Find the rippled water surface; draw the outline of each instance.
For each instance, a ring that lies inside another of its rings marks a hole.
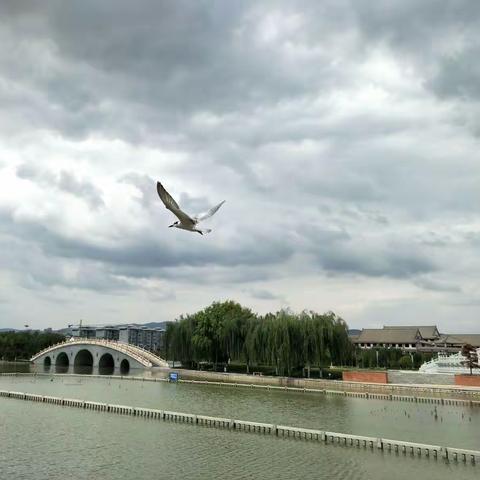
[[[480,466],[446,464],[441,460],[414,457],[289,439],[122,416],[58,406],[0,398],[0,478],[90,479],[207,478],[271,478],[392,479],[420,476],[424,479],[447,479],[480,478]],[[437,406],[438,418],[433,418],[434,405],[325,396],[318,394],[263,390],[240,387],[179,384],[90,377],[48,376],[43,377],[22,376],[18,377],[0,377],[0,389],[12,390],[211,415],[325,429],[335,431],[439,444],[476,449],[480,449],[480,408]]]

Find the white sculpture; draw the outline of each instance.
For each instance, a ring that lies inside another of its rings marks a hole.
[[[439,353],[437,358],[433,359],[422,364],[419,369],[419,373],[447,373],[466,374],[470,374],[470,369],[464,365],[466,358],[459,351],[458,353],[450,355],[443,353]],[[474,374],[480,375],[480,369],[475,369],[471,372]],[[480,354],[480,349],[477,349],[478,353]]]

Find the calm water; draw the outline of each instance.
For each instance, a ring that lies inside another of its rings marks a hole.
[[[277,478],[385,479],[399,479],[420,476],[424,479],[453,479],[480,478],[480,467],[412,457],[309,442],[141,419],[0,398],[0,479],[34,478],[64,479],[68,469],[68,478],[80,479],[215,478]],[[174,410],[325,429],[329,430],[480,449],[480,408],[437,406],[438,421],[432,415],[434,406],[339,397],[329,397],[318,394],[260,390],[240,387],[222,387],[79,377],[0,377],[0,389],[4,389]]]

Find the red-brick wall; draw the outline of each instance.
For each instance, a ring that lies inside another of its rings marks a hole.
[[[388,383],[387,372],[349,371],[343,371],[342,374],[342,379],[345,381],[359,382],[372,383],[381,383],[385,384]]]
[[[475,386],[480,387],[480,375],[476,374],[478,375],[455,375],[455,383],[456,385],[469,386]]]

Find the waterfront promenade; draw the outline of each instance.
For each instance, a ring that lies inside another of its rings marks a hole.
[[[357,382],[338,380],[264,376],[229,373],[178,369],[180,379],[184,381],[215,383],[229,385],[246,385],[259,388],[277,388],[312,391],[329,391],[344,392],[374,398],[379,395],[386,399],[392,396],[399,396],[421,398],[428,397],[480,402],[480,387],[476,387],[457,385],[438,385],[429,383],[421,384],[386,384],[366,382]]]

